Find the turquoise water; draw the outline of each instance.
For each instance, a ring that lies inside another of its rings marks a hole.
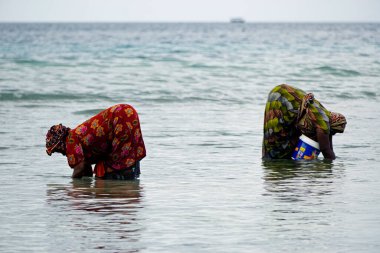
[[[0,250],[6,252],[349,252],[379,252],[380,203],[379,178],[380,137],[379,132],[380,24],[183,24],[0,24]],[[148,155],[142,162],[142,176],[137,182],[101,182],[90,179],[73,180],[65,157],[59,155],[47,156],[44,147],[45,133],[52,124],[60,123],[74,127],[99,111],[117,103],[130,103],[138,110]],[[262,125],[266,97],[272,86],[287,83],[311,92],[329,109],[346,115],[348,122],[345,134],[334,136],[334,147],[337,159],[331,163],[320,160],[309,163],[295,163],[291,161],[265,162],[261,160]]]

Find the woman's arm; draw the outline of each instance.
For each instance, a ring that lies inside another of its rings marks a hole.
[[[328,134],[324,133],[321,129],[317,128],[316,133],[317,131],[317,140],[320,146],[320,149],[325,159],[333,160],[336,158],[335,155],[334,150],[333,152],[332,137]]]
[[[90,164],[85,161],[83,161],[81,162],[73,168],[73,171],[72,178],[80,178],[84,176],[92,176],[93,173],[92,170],[91,164]]]

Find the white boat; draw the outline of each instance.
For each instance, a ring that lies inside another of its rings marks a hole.
[[[242,18],[231,18],[230,21],[230,23],[245,23],[245,20]]]

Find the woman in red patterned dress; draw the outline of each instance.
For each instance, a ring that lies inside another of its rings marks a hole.
[[[73,170],[72,178],[78,178],[85,176],[90,176],[94,173],[98,179],[135,179],[140,175],[139,162],[146,156],[146,152],[140,126],[139,118],[137,112],[132,106],[125,104],[118,104],[102,111],[88,120],[73,129],[66,127],[61,124],[52,126],[46,136],[46,151],[49,156],[55,152],[61,153],[67,157],[69,165]],[[92,171],[91,164],[95,164],[94,171]]]

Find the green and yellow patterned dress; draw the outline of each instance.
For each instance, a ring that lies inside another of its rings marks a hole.
[[[293,152],[297,144],[299,136],[303,134],[313,139],[316,139],[316,129],[320,128],[324,133],[329,134],[330,130],[329,122],[330,112],[324,108],[322,104],[314,98],[312,94],[285,84],[274,87],[269,94],[265,109],[264,122],[264,136],[262,150],[263,158],[276,159],[290,159]]]

